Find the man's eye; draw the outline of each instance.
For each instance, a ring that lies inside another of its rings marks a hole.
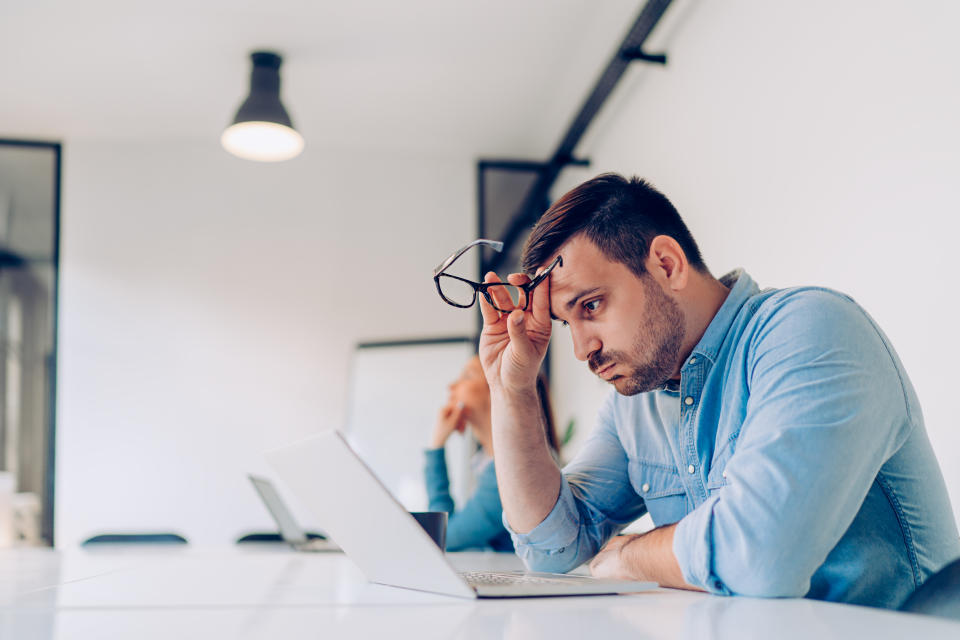
[[[596,311],[600,303],[600,299],[596,299],[584,303],[583,306],[585,309],[591,312]]]

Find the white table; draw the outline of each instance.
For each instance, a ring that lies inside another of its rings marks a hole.
[[[98,639],[285,638],[438,638],[584,639],[673,638],[704,640],[731,638],[875,639],[936,638],[960,639],[960,623],[866,608],[802,600],[767,600],[717,597],[666,589],[632,595],[471,601],[369,584],[347,558],[337,553],[310,554],[257,546],[226,549],[128,549],[55,551],[44,549],[0,550],[0,640]],[[498,569],[521,568],[512,554],[450,554],[454,564],[463,569]]]

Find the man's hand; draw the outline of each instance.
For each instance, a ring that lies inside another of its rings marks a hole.
[[[592,575],[598,577],[657,582],[660,586],[700,591],[704,590],[686,583],[672,548],[676,523],[657,528],[640,535],[623,535],[612,538],[594,558],[589,566]]]
[[[536,389],[536,379],[549,342],[551,327],[548,277],[532,291],[529,309],[524,313],[525,300],[522,294],[516,309],[507,291],[496,292],[497,286],[490,294],[499,311],[482,296],[479,301],[484,322],[478,352],[490,390],[493,448],[495,452],[497,481],[504,513],[513,530],[519,533],[529,532],[549,514],[559,496],[562,479],[560,471],[550,452],[545,431],[545,419]],[[507,281],[514,285],[524,285],[530,280],[524,275],[512,274]],[[488,273],[485,282],[501,282],[495,273]]]
[[[491,306],[482,295],[479,301],[484,324],[479,343],[479,357],[491,390],[526,391],[534,389],[537,375],[548,345],[552,327],[549,306],[549,283],[549,277],[532,291],[528,311],[522,311],[525,301],[522,293],[516,310],[506,291],[497,291],[496,286],[490,294],[498,307],[507,311],[501,312]],[[510,284],[521,285],[530,281],[525,274],[512,274],[507,278]],[[492,272],[486,275],[484,282],[502,282],[496,274]]]
[[[641,536],[635,535],[620,535],[612,538],[590,562],[589,567],[591,573],[594,577],[614,579],[642,580],[647,578],[635,575],[630,567],[626,564],[623,551],[626,546]]]

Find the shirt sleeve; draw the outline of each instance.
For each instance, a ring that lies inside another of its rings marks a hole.
[[[523,534],[512,531],[504,515],[503,522],[511,534],[518,554],[530,570],[564,573],[591,559],[608,540],[628,524],[645,513],[643,501],[634,491],[629,479],[627,457],[617,433],[614,417],[614,396],[611,394],[600,413],[599,422],[574,459],[564,469],[560,492],[556,503],[545,519],[530,532]]]
[[[781,297],[761,322],[748,347],[746,379],[750,394],[736,449],[725,469],[728,484],[678,522],[672,546],[686,581],[715,593],[773,597],[798,597],[807,594],[812,576],[851,524],[883,463],[904,443],[912,427],[906,388],[895,356],[873,321],[849,299],[828,291],[808,290]]]
[[[494,465],[490,463],[478,474],[476,490],[460,509],[455,509],[455,504],[449,492],[449,485],[443,448],[426,450],[426,465],[425,470],[430,511],[444,511],[449,514],[446,537],[446,550],[453,551],[489,546],[492,540],[505,531],[502,522],[502,508],[496,478]]]

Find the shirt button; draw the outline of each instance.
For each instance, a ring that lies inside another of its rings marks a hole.
[[[688,466],[688,470],[687,468],[689,474],[694,474],[696,471],[696,467],[692,464]]]
[[[723,476],[721,477],[725,479],[727,478],[727,474],[726,471],[723,471],[721,475]]]
[[[650,486],[648,483],[644,483],[641,488],[642,492],[647,493],[645,492],[649,492],[650,488]]]
[[[684,403],[688,406],[693,405],[694,401],[693,397],[689,396],[687,396],[684,401]]]
[[[689,360],[689,364],[694,364],[697,360],[697,358],[695,357],[691,357]]]

